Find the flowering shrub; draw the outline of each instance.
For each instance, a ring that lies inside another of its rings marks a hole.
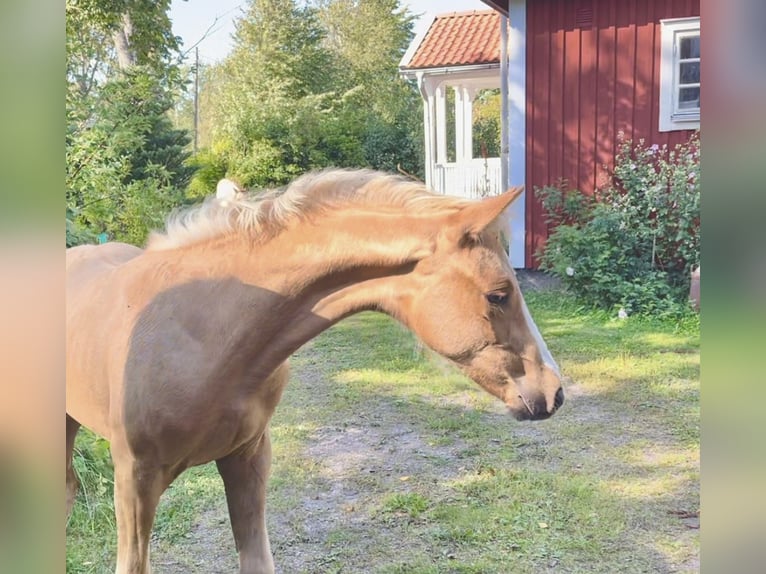
[[[553,229],[543,252],[539,254],[542,266],[561,278],[562,282],[583,299],[597,306],[623,309],[628,313],[676,314],[688,308],[689,277],[693,266],[699,265],[700,243],[700,138],[695,133],[689,141],[670,150],[665,146],[646,146],[642,139],[636,144],[621,137],[611,182],[590,198],[575,190],[568,190],[565,181],[558,185],[536,189]]]

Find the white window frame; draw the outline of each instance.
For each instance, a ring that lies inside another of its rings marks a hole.
[[[664,132],[668,131],[681,130],[700,129],[700,109],[685,111],[679,111],[676,107],[676,99],[678,92],[678,75],[680,54],[679,47],[681,38],[700,34],[700,17],[695,17],[685,18],[665,19],[660,21],[661,27],[661,53],[659,115],[659,131]]]

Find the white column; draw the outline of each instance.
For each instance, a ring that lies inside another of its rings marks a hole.
[[[435,89],[435,113],[436,143],[436,163],[444,165],[447,159],[446,118],[446,87],[442,84]]]
[[[502,14],[500,17],[500,46],[501,50],[500,59],[500,82],[501,104],[501,147],[500,151],[501,165],[501,188],[504,190],[509,187],[508,172],[509,165],[508,160],[508,142],[510,142],[508,124],[508,109],[509,105],[508,96],[508,59],[507,55],[508,49],[508,18]]]
[[[473,156],[473,126],[472,111],[473,101],[476,95],[476,89],[469,87],[463,87],[463,108],[462,113],[463,117],[464,135],[462,140],[464,148],[463,154],[465,161],[470,161]]]
[[[525,50],[526,28],[526,0],[509,0],[509,22],[507,51],[508,63],[508,76],[506,89],[507,97],[507,138],[503,145],[508,149],[508,186],[525,185],[526,147],[525,121],[526,117],[526,72],[525,65],[526,57]],[[525,256],[526,227],[525,222],[525,206],[527,194],[533,193],[533,189],[527,189],[514,203],[508,211],[511,230],[511,240],[510,257],[512,266],[517,268],[526,267]]]
[[[464,152],[465,124],[463,99],[464,97],[464,92],[462,86],[454,86],[455,96],[454,102],[455,114],[455,159],[458,164],[463,163],[465,160]]]
[[[424,163],[425,181],[428,186],[433,188],[433,164],[435,160],[434,149],[435,138],[434,125],[434,99],[432,83],[421,73],[417,73],[417,78],[418,84],[423,101],[424,141]]]

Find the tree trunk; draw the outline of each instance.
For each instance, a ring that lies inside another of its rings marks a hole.
[[[131,48],[131,37],[133,33],[133,27],[132,20],[129,13],[124,13],[121,19],[121,26],[113,34],[113,40],[117,56],[119,68],[122,70],[126,70],[135,65],[136,61],[135,53]]]

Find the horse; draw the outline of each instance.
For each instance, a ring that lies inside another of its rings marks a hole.
[[[76,434],[81,424],[109,440],[114,468],[114,497],[118,540],[116,574],[150,573],[149,542],[159,496],[188,467],[215,461],[223,481],[241,574],[275,572],[265,520],[265,496],[271,457],[269,422],[288,380],[288,358],[299,347],[345,317],[368,309],[394,317],[488,392],[504,401],[510,414],[520,420],[545,420],[560,408],[564,400],[560,371],[530,315],[502,242],[503,212],[522,192],[520,187],[480,201],[436,195],[423,184],[395,175],[367,170],[329,170],[305,174],[284,189],[252,195],[233,188],[194,207],[170,215],[163,233],[152,233],[145,249],[119,243],[80,246],[67,249],[66,454],[67,514],[79,485],[71,463]]]

